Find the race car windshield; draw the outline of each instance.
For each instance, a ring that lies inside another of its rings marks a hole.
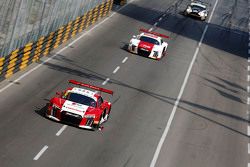
[[[94,99],[91,98],[80,94],[74,93],[69,93],[66,98],[67,100],[78,103],[89,106],[96,107],[96,103]]]
[[[159,45],[159,42],[155,39],[143,36],[141,36],[140,39],[142,41],[150,43],[157,45]]]
[[[193,10],[195,9],[201,11],[206,9],[202,7],[197,5],[193,5],[191,6]]]

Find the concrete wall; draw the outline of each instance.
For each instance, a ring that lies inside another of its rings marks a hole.
[[[75,19],[80,16],[94,8],[109,0],[0,0],[0,57],[4,57],[10,53],[14,50],[24,46],[28,43],[37,41],[41,36],[47,36],[50,32],[54,32],[60,27]]]
[[[31,33],[26,33],[30,27],[18,22],[13,25],[17,25],[21,24],[11,34],[11,36],[20,37],[25,37],[24,39],[20,38],[16,40],[22,39],[18,46],[14,41],[15,50],[13,50],[7,55],[3,56],[0,60],[0,80],[11,77],[15,72],[25,69],[29,64],[38,60],[43,56],[49,55],[49,52],[56,48],[61,44],[65,42],[92,24],[93,24],[99,19],[107,15],[111,9],[113,4],[113,0],[98,1],[92,0],[90,1],[96,2],[94,7],[93,5],[87,7],[85,6],[79,7],[80,10],[70,11],[70,7],[63,10],[69,10],[69,12],[65,11],[70,15],[65,15],[65,12],[61,11],[61,14],[54,14],[49,12],[44,12],[43,16],[45,16],[39,24],[38,27],[42,27],[37,33],[37,29],[32,29]],[[26,23],[28,21],[24,18],[20,18],[20,20],[24,19]],[[45,23],[52,23],[48,25]],[[23,26],[27,28],[26,31]],[[59,12],[59,9],[55,10]],[[54,16],[58,15],[58,17]],[[49,1],[52,2],[53,0]]]

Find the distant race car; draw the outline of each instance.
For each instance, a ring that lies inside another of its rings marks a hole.
[[[113,95],[113,91],[95,86],[87,84],[73,80],[69,80],[69,83],[80,86],[81,87],[68,87],[65,91],[61,92],[56,92],[57,96],[53,97],[47,107],[46,116],[47,117],[53,120],[67,123],[82,128],[91,129],[95,130],[96,129],[103,129],[102,124],[108,120],[110,114],[111,108],[111,103],[107,101],[102,99],[101,93],[97,93],[97,91],[106,93]],[[79,88],[84,87],[89,88],[89,89]],[[97,90],[96,91],[88,90],[90,89]]]
[[[148,31],[150,30],[140,29],[140,33],[141,31],[142,33],[136,36],[134,35],[130,42],[128,46],[128,51],[146,57],[154,59],[159,60],[164,56],[166,55],[167,47],[168,47],[168,43],[163,41],[162,38],[168,38],[170,37],[159,33]]]
[[[200,1],[191,1],[191,2],[187,7],[184,12],[184,15],[188,15],[197,17],[201,19],[203,21],[208,17],[208,13],[209,11],[207,6],[208,4],[204,2]]]

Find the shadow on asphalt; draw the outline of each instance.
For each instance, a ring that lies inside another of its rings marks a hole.
[[[178,108],[183,110],[200,117],[230,130],[243,136],[248,137],[248,135],[244,133],[230,127],[203,115],[198,113],[198,110],[206,111],[211,113],[218,114],[225,117],[239,121],[247,123],[250,123],[250,121],[241,117],[221,111],[217,109],[206,106],[205,106],[184,100],[180,100],[180,102]],[[108,76],[103,75],[83,67],[76,64],[71,61],[67,61],[72,68],[70,68],[48,62],[44,63],[44,65],[48,66],[48,68],[65,73],[86,79],[93,80],[101,82],[105,81]],[[169,97],[159,94],[152,92],[152,91],[140,89],[127,84],[118,80],[110,79],[109,84],[113,84],[137,91],[146,95],[154,98],[169,104],[174,105],[176,100],[176,98]],[[220,94],[226,98],[228,98],[237,102],[243,103],[243,101],[239,99],[240,98],[231,95],[218,88],[215,88],[215,90],[220,92]],[[221,81],[222,81],[226,84],[240,90],[245,90],[240,86],[238,85],[225,80],[220,78],[216,78]],[[220,83],[216,83],[205,78],[203,78],[204,80],[224,89],[227,89],[228,87]],[[112,102],[116,103],[119,99],[120,98],[119,96]],[[35,111],[40,115],[42,115],[43,111]],[[229,90],[233,91],[236,93],[238,91],[231,88]],[[188,108],[192,106],[192,110]],[[63,60],[64,62],[64,59],[60,59]]]

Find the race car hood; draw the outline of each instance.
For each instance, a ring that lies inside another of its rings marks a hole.
[[[140,41],[138,47],[139,48],[141,48],[147,51],[152,51],[152,50],[154,46],[154,44],[142,41]]]
[[[66,100],[62,107],[62,111],[66,111],[72,113],[80,115],[83,117],[86,111],[88,110],[89,106],[88,106],[81,104]]]

